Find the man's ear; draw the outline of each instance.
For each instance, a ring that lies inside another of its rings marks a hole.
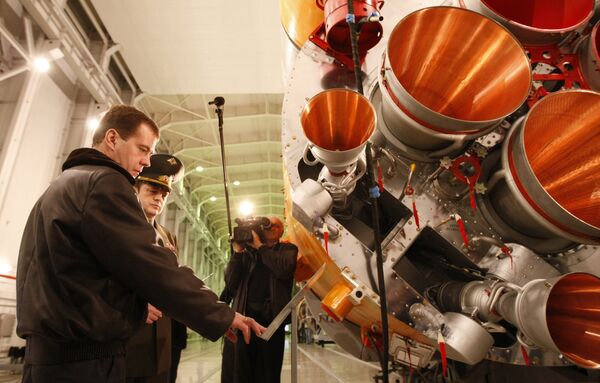
[[[106,143],[106,145],[112,149],[114,149],[116,145],[117,140],[119,136],[118,132],[114,129],[111,128],[106,131],[104,140]]]

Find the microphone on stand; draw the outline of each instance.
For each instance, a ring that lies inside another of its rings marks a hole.
[[[208,104],[211,105],[215,105],[216,107],[220,107],[224,105],[225,101],[226,100],[222,97],[220,96],[216,96],[214,100],[209,102]]]

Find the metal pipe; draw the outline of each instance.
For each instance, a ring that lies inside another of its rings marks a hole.
[[[27,62],[31,62],[31,57],[18,41],[8,30],[4,25],[0,24],[0,33],[10,43]]]
[[[0,82],[19,74],[24,72],[30,69],[29,65],[23,65],[23,66],[16,68],[1,74],[0,77]]]

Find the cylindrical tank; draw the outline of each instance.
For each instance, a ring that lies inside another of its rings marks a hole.
[[[464,9],[451,7],[433,7],[419,10],[408,15],[397,24],[388,40],[386,55],[379,84],[383,96],[382,111],[386,125],[398,139],[410,147],[422,150],[437,150],[452,144],[446,137],[451,136],[474,138],[487,132],[524,103],[530,89],[531,75],[529,60],[520,44],[507,30],[494,21],[475,12]]]
[[[558,43],[570,33],[585,26],[590,20],[594,12],[595,0],[466,0],[467,7],[503,23],[524,45],[542,45]]]
[[[507,223],[521,232],[536,238],[551,238],[557,235],[577,242],[588,243],[600,243],[600,193],[598,189],[598,175],[600,171],[600,132],[600,94],[590,91],[579,90],[558,92],[545,97],[533,107],[525,118],[515,123],[503,148],[503,164],[506,184],[494,186],[490,193],[490,198],[497,214]]]

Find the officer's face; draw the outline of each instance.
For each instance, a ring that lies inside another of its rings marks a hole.
[[[169,193],[166,189],[156,186],[150,184],[142,183],[138,190],[138,197],[142,205],[144,211],[149,219],[154,219],[157,215],[161,213]]]
[[[131,174],[133,178],[137,177],[144,167],[150,166],[150,157],[154,152],[158,138],[152,130],[147,124],[143,123],[138,127],[137,131],[126,140],[116,133],[117,136],[114,145],[114,160]]]

